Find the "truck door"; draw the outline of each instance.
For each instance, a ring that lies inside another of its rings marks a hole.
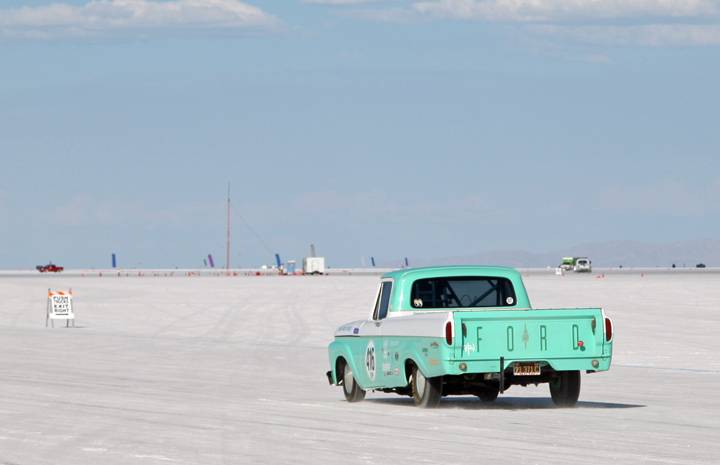
[[[370,381],[372,386],[379,387],[386,385],[386,378],[385,371],[388,371],[386,365],[390,360],[386,360],[385,339],[382,333],[382,326],[388,312],[391,293],[392,293],[392,280],[387,280],[382,282],[375,305],[371,321],[368,322],[363,329],[367,330],[367,344],[365,348],[363,357],[365,373]]]

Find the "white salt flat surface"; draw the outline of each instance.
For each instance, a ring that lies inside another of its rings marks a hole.
[[[482,404],[471,397],[446,397],[437,410],[415,409],[410,398],[370,392],[365,403],[346,404],[340,388],[328,386],[324,373],[328,368],[326,348],[337,325],[367,316],[378,280],[376,276],[284,277],[162,277],[0,276],[0,464],[16,465],[37,464],[372,464],[429,463],[462,464],[496,463],[515,464],[718,464],[720,455],[720,273],[646,274],[567,275],[529,274],[525,280],[534,306],[603,306],[616,323],[614,366],[609,372],[583,376],[581,398],[576,409],[553,409],[546,387],[513,387],[493,405]],[[46,288],[74,288],[78,320],[76,328],[44,328]]]

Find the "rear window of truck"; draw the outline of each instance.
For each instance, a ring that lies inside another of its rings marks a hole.
[[[433,309],[456,308],[492,307],[514,306],[516,302],[516,298],[512,284],[509,279],[497,277],[465,277],[445,277],[420,279],[413,282],[411,293],[411,304],[413,308]]]

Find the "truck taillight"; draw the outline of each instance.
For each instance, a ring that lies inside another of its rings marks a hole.
[[[610,318],[605,317],[604,319],[605,327],[605,337],[607,342],[611,341],[613,337],[613,326],[612,322]]]
[[[452,345],[453,339],[453,334],[452,321],[447,321],[445,327],[445,336],[446,342],[448,345]]]

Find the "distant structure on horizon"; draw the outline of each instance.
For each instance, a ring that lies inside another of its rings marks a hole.
[[[303,259],[303,273],[305,274],[320,275],[325,274],[325,257],[317,257],[316,249],[314,244],[310,244],[310,255]]]
[[[231,234],[231,223],[230,219],[231,215],[230,185],[230,182],[228,182],[227,195],[227,210],[226,233],[226,270],[229,271],[230,269],[230,256]]]
[[[563,257],[560,265],[558,268],[565,271],[584,272],[591,272],[592,270],[591,260],[586,257]]]

